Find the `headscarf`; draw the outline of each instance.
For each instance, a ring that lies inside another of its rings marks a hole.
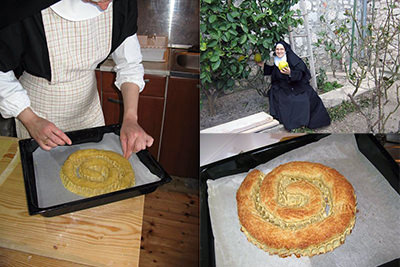
[[[295,68],[298,70],[304,71],[303,72],[305,76],[303,77],[308,80],[311,79],[311,75],[310,72],[305,64],[302,59],[295,54],[291,48],[291,46],[289,44],[282,40],[280,40],[275,44],[274,49],[274,51],[277,45],[277,44],[281,44],[284,46],[286,54],[287,61],[291,69]]]
[[[274,57],[274,64],[278,67],[279,67],[279,63],[282,62],[280,61],[287,62],[286,51],[285,52],[284,56],[280,58],[276,55]],[[278,44],[279,43],[275,44],[275,51],[276,49],[276,48]]]

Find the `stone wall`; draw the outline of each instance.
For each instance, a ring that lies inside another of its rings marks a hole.
[[[331,27],[329,23],[333,20],[338,21],[344,20],[345,16],[344,14],[346,10],[352,12],[354,3],[354,0],[327,0],[323,1],[315,0],[305,0],[305,6],[308,16],[308,20],[312,43],[316,43],[319,37],[317,33],[328,30]],[[319,68],[329,69],[330,63],[330,59],[323,47],[316,48],[318,47],[313,46],[314,61],[316,61],[315,68],[318,73]],[[299,56],[307,54],[307,42],[306,38],[298,37],[294,39],[294,47]],[[362,0],[357,0],[357,10],[356,15],[361,22],[362,10]],[[304,29],[304,25],[302,25],[295,29],[294,30],[294,35],[305,33]],[[324,17],[326,22],[320,22],[320,16]],[[295,9],[300,9],[300,4],[298,4],[293,7]],[[351,31],[351,24],[348,26]]]
[[[305,0],[305,6],[308,13],[308,19],[310,31],[313,43],[317,42],[319,37],[317,34],[322,31],[329,30],[330,26],[329,24],[331,20],[340,21],[345,19],[344,12],[346,11],[353,12],[354,0],[336,0],[338,1],[328,0],[321,1],[317,0]],[[330,59],[326,51],[325,52],[323,47],[313,47],[313,54],[316,62],[315,66],[317,73],[320,67],[324,68],[329,71]],[[386,18],[386,0],[375,0],[375,12],[377,12],[377,22],[379,23]],[[305,55],[307,51],[306,38],[299,37],[294,39],[294,48],[299,55]],[[363,0],[357,0],[357,4],[356,15],[357,19],[361,24],[362,18]],[[371,18],[373,0],[367,0],[367,23]],[[300,25],[298,28],[294,29],[294,34],[304,33],[304,26]],[[337,63],[335,67],[340,68],[340,64],[348,64],[348,55],[344,55],[345,62]],[[400,7],[394,10],[394,13],[400,17]],[[396,53],[397,48],[395,45],[391,48],[391,53]],[[320,21],[320,16],[324,16],[326,23]],[[297,4],[293,9],[300,9],[300,4]],[[356,34],[355,49],[357,49],[357,32]],[[347,25],[350,32],[351,30],[351,22]],[[393,40],[394,45],[397,41],[398,40]]]

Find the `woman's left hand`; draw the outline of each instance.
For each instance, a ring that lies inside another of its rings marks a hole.
[[[120,139],[123,153],[124,157],[128,159],[132,154],[151,146],[154,140],[151,136],[146,133],[136,120],[130,119],[124,119],[121,129],[120,134]]]
[[[291,71],[289,67],[286,67],[282,69],[281,68],[280,72],[287,75],[290,75]]]

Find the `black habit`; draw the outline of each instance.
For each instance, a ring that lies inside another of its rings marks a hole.
[[[13,70],[17,76],[21,75],[24,70],[32,75],[44,78],[51,81],[51,71],[46,39],[41,12],[39,11],[24,18],[14,23],[8,25],[0,29],[0,71],[5,72]],[[137,4],[136,0],[113,0],[113,15],[112,38],[112,44],[110,54],[128,37],[136,33],[137,29]],[[53,1],[54,3],[59,1]]]
[[[287,61],[291,70],[290,75],[282,74],[276,65],[271,66],[264,64],[264,75],[271,75],[271,87],[267,94],[269,98],[270,115],[282,123],[287,130],[295,129],[304,126],[313,129],[329,125],[331,121],[329,115],[320,98],[310,85],[309,81],[311,77],[310,73],[304,62],[291,50],[290,45],[283,41],[277,42],[283,45],[286,51]]]

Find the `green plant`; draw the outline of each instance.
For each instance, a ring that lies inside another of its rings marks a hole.
[[[354,112],[358,110],[358,108],[356,104],[351,102],[352,101],[343,101],[341,104],[327,109],[329,115],[332,121],[340,121],[344,119],[348,114]],[[358,104],[361,108],[363,108],[367,107],[371,104],[369,100],[365,98],[366,99],[361,99]]]
[[[292,133],[312,133],[316,132],[312,129],[310,129],[308,128],[303,126],[303,127],[298,128],[294,129],[291,130]]]
[[[320,89],[325,93],[336,89],[339,88],[343,87],[343,85],[338,83],[337,81],[329,82],[330,81],[326,82],[325,82]]]
[[[215,114],[214,106],[214,102],[220,93],[226,90],[232,90],[236,81],[248,77],[250,72],[249,62],[253,59],[255,54],[260,53],[263,60],[269,59],[269,52],[277,41],[281,39],[284,34],[288,32],[289,25],[295,27],[302,21],[293,17],[297,11],[290,10],[291,5],[292,7],[299,0],[285,0],[265,1],[243,0],[238,7],[229,1],[221,0],[201,0],[200,32],[201,70],[200,78],[201,82],[201,87],[208,99],[209,107],[211,116]]]
[[[322,68],[320,68],[318,74],[316,78],[317,80],[317,88],[322,88],[325,83],[327,80],[327,76],[326,71]]]

